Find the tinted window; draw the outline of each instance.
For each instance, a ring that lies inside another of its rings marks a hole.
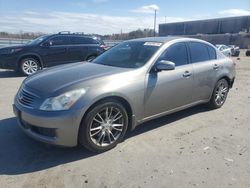
[[[160,60],[165,60],[174,62],[176,66],[179,66],[188,64],[188,58],[187,51],[185,43],[176,43],[167,48],[166,50],[160,58]]]
[[[99,43],[95,40],[91,38],[85,37],[76,37],[72,36],[71,38],[70,36],[71,43],[74,44],[97,44]]]
[[[37,38],[33,40],[28,42],[28,44],[32,44],[33,45],[38,44],[43,41],[47,39],[49,37],[46,35],[44,36],[42,36]]]
[[[216,59],[217,57],[216,58],[216,53],[215,49],[210,46],[207,45],[207,47],[210,59],[213,60],[211,59]]]
[[[50,41],[51,42],[53,46],[60,45],[67,45],[68,43],[68,37],[64,36],[56,36],[58,37],[51,38]]]
[[[91,38],[85,38],[86,45],[87,44],[99,44],[99,42]]]
[[[190,49],[191,59],[193,63],[199,62],[206,61],[210,60],[210,57],[208,52],[207,45],[197,42],[191,42],[189,43]]]

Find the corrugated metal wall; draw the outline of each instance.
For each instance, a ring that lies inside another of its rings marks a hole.
[[[161,24],[159,26],[159,36],[182,36],[182,35],[195,38],[199,38],[210,42],[214,44],[227,44],[227,45],[231,44],[238,45],[242,48],[247,48],[250,44],[250,35],[246,34],[238,34],[242,32],[249,33],[250,31],[250,16],[241,16],[239,17],[221,18],[217,19],[205,20],[193,21],[173,23]]]
[[[249,32],[250,22],[250,16],[243,16],[239,17],[234,17],[217,19],[205,20],[194,21],[184,22],[173,23],[161,24],[159,26],[159,35],[161,36],[174,35],[186,35],[207,34],[217,34],[234,33],[245,32]]]
[[[240,47],[241,48],[248,48],[248,47],[250,44],[250,34],[209,34],[206,34],[202,35],[188,35],[184,37],[188,37],[200,39],[207,41],[215,45],[216,44],[234,45],[236,45]]]

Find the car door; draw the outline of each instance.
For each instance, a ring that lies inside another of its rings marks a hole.
[[[215,49],[211,46],[203,43],[197,42],[189,42],[188,44],[189,48],[191,61],[193,65],[193,70],[195,77],[194,75],[193,101],[195,102],[209,99],[212,91],[214,87],[216,80],[216,73],[219,67],[219,66],[216,59],[216,53]]]
[[[170,45],[162,54],[156,62],[156,63],[161,60],[165,60],[169,61],[174,62],[176,66],[174,70],[164,71],[159,72],[153,71],[149,72],[146,76],[145,93],[145,117],[153,116],[164,112],[173,110],[191,103],[192,99],[193,81],[193,71],[192,64],[189,64],[189,60],[187,51],[187,47],[184,42],[181,42]]]
[[[56,36],[49,39],[49,40],[45,42],[48,45],[43,45],[42,54],[41,52],[43,60],[47,67],[48,66],[53,66],[61,64],[63,64],[69,61],[67,50],[69,42],[68,36]]]
[[[71,62],[84,61],[86,58],[88,51],[88,45],[85,37],[81,36],[70,36],[70,45],[68,47],[68,55],[70,59]]]

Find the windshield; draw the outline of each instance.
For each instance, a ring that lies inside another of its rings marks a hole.
[[[44,36],[42,36],[28,42],[28,44],[32,44],[33,45],[38,44],[46,39],[47,39],[48,36],[46,35]]]
[[[138,68],[144,65],[152,56],[159,48],[162,44],[163,43],[157,42],[152,42],[132,41],[127,41],[129,42],[124,42],[112,48],[93,60],[93,63],[111,66],[127,68]]]

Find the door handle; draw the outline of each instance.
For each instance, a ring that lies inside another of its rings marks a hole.
[[[217,70],[219,67],[219,65],[215,64],[214,63],[213,69]]]
[[[187,71],[186,70],[183,74],[183,77],[189,77],[193,74],[191,72]]]

